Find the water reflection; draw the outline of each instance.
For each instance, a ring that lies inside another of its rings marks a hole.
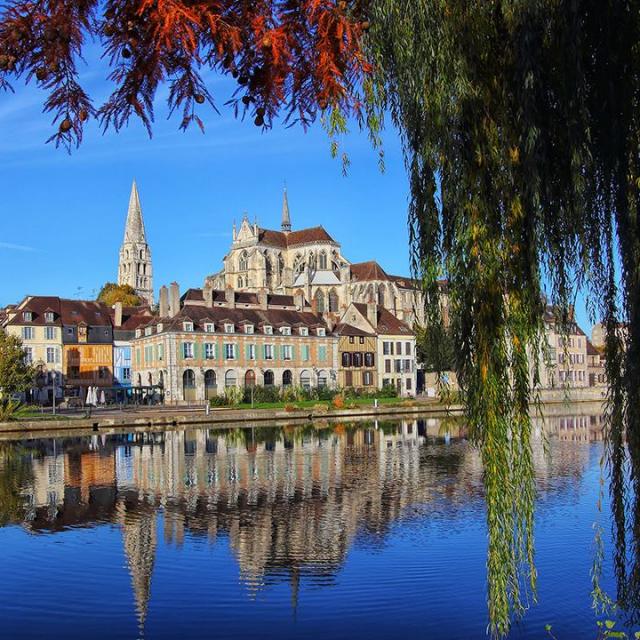
[[[292,608],[296,608],[301,581],[324,587],[331,585],[354,545],[381,547],[395,522],[408,518],[446,519],[454,529],[457,521],[472,514],[478,523],[484,518],[482,478],[479,456],[465,441],[465,429],[458,421],[428,419],[283,428],[267,427],[234,430],[206,429],[69,438],[61,440],[35,440],[4,444],[0,450],[0,524],[19,523],[30,533],[52,533],[79,527],[93,527],[108,523],[119,528],[131,580],[139,626],[144,626],[152,590],[152,580],[160,538],[167,545],[180,547],[187,536],[215,543],[221,537],[227,538],[239,567],[239,577],[252,598],[272,584],[290,583]],[[550,458],[540,446],[536,448],[536,467],[541,495],[572,490],[589,462],[590,448],[559,446]],[[600,417],[575,415],[546,418],[544,425],[547,435],[561,441],[592,442],[600,439]]]

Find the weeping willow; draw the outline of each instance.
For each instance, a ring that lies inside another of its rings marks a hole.
[[[462,390],[471,437],[479,447],[484,468],[488,533],[488,602],[491,633],[502,636],[535,594],[536,579],[533,538],[535,483],[531,444],[531,411],[538,399],[540,357],[545,347],[543,312],[548,301],[566,325],[577,290],[586,293],[593,318],[603,319],[607,329],[606,350],[609,385],[606,440],[616,543],[615,562],[619,603],[630,611],[640,606],[640,359],[640,230],[638,220],[639,174],[640,2],[596,0],[370,0],[370,29],[367,46],[378,73],[367,93],[370,112],[389,114],[401,134],[410,184],[409,222],[414,268],[424,286],[428,323],[442,326],[442,291],[437,282],[444,274],[451,332],[455,348],[455,367]]]

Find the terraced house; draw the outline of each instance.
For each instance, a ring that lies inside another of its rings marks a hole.
[[[252,293],[206,289],[189,289],[181,299],[177,283],[172,283],[170,290],[163,286],[160,292],[159,317],[136,331],[133,347],[134,354],[133,363],[134,385],[161,385],[165,391],[165,403],[175,404],[204,401],[230,387],[275,386],[299,386],[307,388],[319,386],[335,386],[337,382],[337,359],[336,340],[321,317],[311,312],[311,306],[300,296],[272,295],[265,292]]]

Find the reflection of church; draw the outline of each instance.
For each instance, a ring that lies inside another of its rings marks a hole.
[[[416,320],[421,321],[422,317],[416,291],[410,278],[388,275],[377,262],[350,263],[341,253],[341,245],[321,226],[297,230],[292,230],[287,194],[285,189],[283,200],[281,230],[259,228],[257,221],[252,224],[245,214],[238,230],[234,222],[232,247],[223,260],[224,266],[220,272],[207,278],[205,284],[221,291],[229,287],[239,291],[258,292],[265,289],[273,293],[292,295],[303,293],[317,312],[341,314],[353,302],[367,302],[374,301],[390,310],[398,317],[411,325]]]

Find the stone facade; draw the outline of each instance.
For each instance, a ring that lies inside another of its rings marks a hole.
[[[237,293],[229,289],[225,292],[217,291],[190,290],[182,297],[180,306],[169,306],[168,315],[162,315],[136,331],[136,337],[133,342],[133,367],[134,385],[161,385],[165,391],[165,402],[169,404],[200,403],[216,395],[224,393],[226,388],[261,386],[335,387],[337,383],[337,339],[330,334],[326,324],[303,300],[283,295],[261,295]],[[165,293],[162,287],[160,308],[165,310]]]
[[[135,180],[132,185],[123,242],[119,255],[118,284],[131,286],[146,304],[153,305],[154,300],[153,285],[153,274],[151,252],[146,239],[146,235],[140,202]]]
[[[377,262],[352,263],[341,253],[341,245],[321,226],[292,231],[288,198],[285,190],[283,200],[281,229],[278,231],[259,227],[257,221],[251,223],[248,216],[244,216],[239,228],[233,225],[231,248],[223,260],[223,270],[205,279],[205,287],[223,290],[230,286],[238,291],[257,292],[263,289],[269,292],[289,295],[302,294],[312,304],[313,310],[324,315],[333,325],[352,302],[374,302],[389,309],[395,316],[411,325],[424,322],[423,301],[411,278],[387,274]]]

